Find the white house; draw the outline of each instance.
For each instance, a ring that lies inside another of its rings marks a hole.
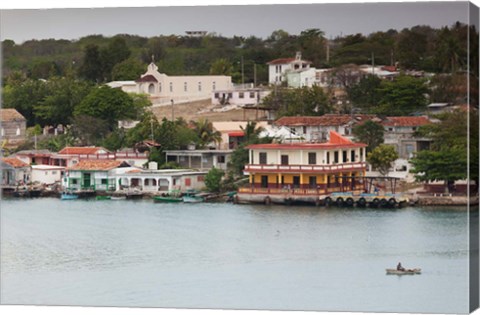
[[[61,179],[64,174],[65,168],[61,166],[47,165],[32,165],[31,168],[32,169],[31,174],[31,181],[49,185],[53,184],[56,182],[61,182]]]
[[[252,106],[260,104],[265,97],[271,93],[271,91],[266,89],[243,86],[240,88],[235,88],[224,90],[217,90],[213,91],[211,97],[212,105],[235,105],[240,107],[245,106]]]
[[[304,70],[310,68],[311,62],[307,61],[301,59],[301,53],[298,51],[295,58],[281,58],[273,60],[267,63],[269,66],[269,84],[274,84],[279,85],[287,81],[286,75],[289,71]]]
[[[316,70],[317,69],[308,67],[309,68],[294,70],[286,72],[287,84],[289,87],[298,88],[307,87],[311,87],[316,84]]]
[[[199,190],[205,187],[204,179],[207,173],[206,171],[197,171],[174,169],[165,170],[147,169],[133,169],[120,174],[118,171],[115,176],[117,184],[115,189],[118,191],[137,189],[144,192],[167,192],[175,189],[176,190],[185,191],[191,189]]]

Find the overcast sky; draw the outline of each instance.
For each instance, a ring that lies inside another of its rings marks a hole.
[[[184,35],[186,30],[203,30],[230,37],[234,35],[245,36],[255,35],[266,39],[274,30],[282,29],[292,34],[298,34],[303,30],[310,28],[318,28],[325,32],[327,37],[358,33],[368,34],[375,31],[385,31],[392,28],[398,30],[417,25],[429,25],[434,27],[449,26],[458,21],[467,22],[468,10],[468,2],[405,2],[403,3],[337,3],[331,4],[323,3],[286,5],[288,4],[273,5],[168,7],[53,9],[2,9],[0,19],[0,35],[2,39],[12,39],[18,43],[31,39],[61,38],[66,39],[77,39],[88,34],[101,34],[108,36],[124,33],[148,36],[175,34]],[[108,2],[97,0],[95,6],[108,6]],[[18,0],[13,3],[19,7],[28,1]],[[69,2],[69,6],[81,6],[79,1]],[[117,1],[121,6],[132,2]],[[34,1],[29,7],[39,7]],[[0,8],[13,7],[0,4]]]

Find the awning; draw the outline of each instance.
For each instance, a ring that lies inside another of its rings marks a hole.
[[[242,131],[236,131],[232,132],[229,132],[228,135],[230,137],[242,137],[244,136],[244,132]]]

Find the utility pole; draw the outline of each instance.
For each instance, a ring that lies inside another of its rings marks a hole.
[[[258,86],[257,85],[256,76],[256,65],[254,62],[254,87]]]
[[[242,88],[244,88],[244,59],[242,55],[241,58],[241,64],[242,80]]]
[[[175,100],[171,99],[171,103],[172,115],[172,122],[174,122],[174,101]]]
[[[375,72],[374,68],[375,64],[374,57],[375,59],[374,54],[374,52],[372,52],[372,58],[371,56],[372,60],[372,75],[374,75],[374,70]]]

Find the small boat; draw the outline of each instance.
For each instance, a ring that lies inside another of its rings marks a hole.
[[[192,195],[185,195],[187,196],[183,196],[183,202],[186,203],[199,203],[204,201],[204,198],[200,196]]]
[[[61,197],[60,195],[61,200],[73,200],[78,199],[79,196],[76,194],[67,192],[63,191],[65,192],[62,192]]]
[[[111,196],[103,195],[98,195],[97,197],[96,195],[96,200],[111,200],[112,198]]]
[[[183,201],[183,198],[181,197],[179,197],[168,195],[164,196],[154,196],[153,199],[155,202],[172,203],[178,203]]]
[[[111,196],[111,198],[109,199],[114,200],[125,200],[128,198],[125,196]]]
[[[386,269],[386,274],[389,275],[408,275],[421,274],[421,269],[419,268],[415,268],[411,269],[400,270],[394,269]]]

